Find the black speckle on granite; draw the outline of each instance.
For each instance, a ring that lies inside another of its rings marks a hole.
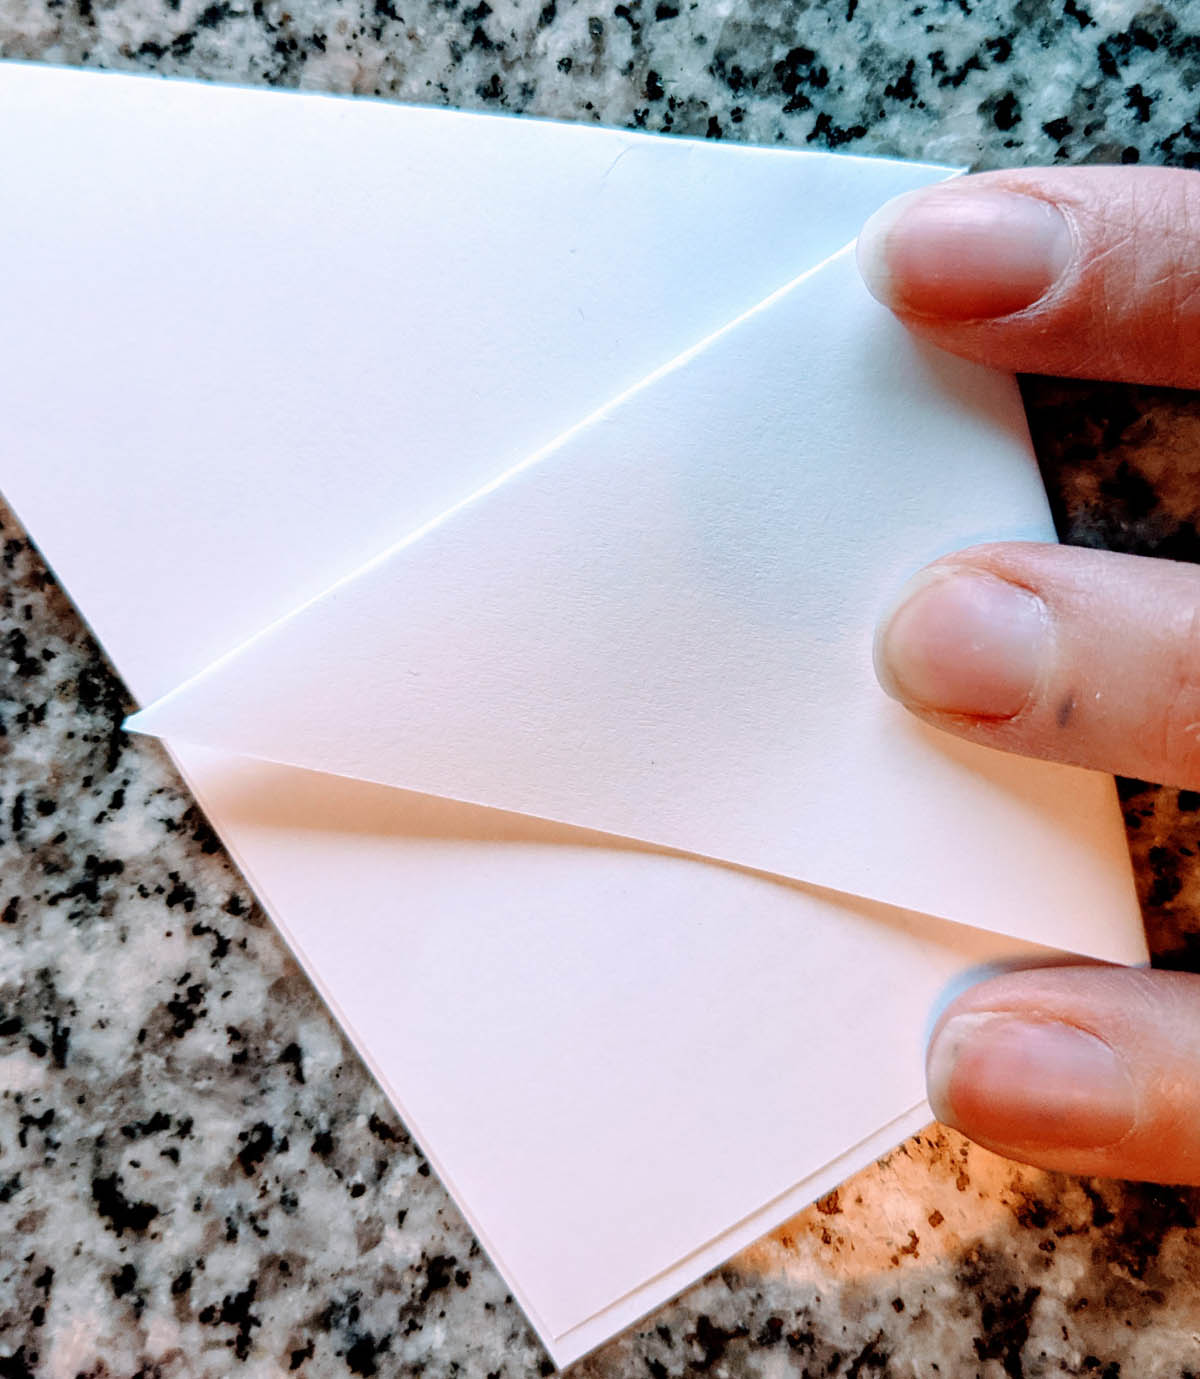
[[[1024,1353],[1032,1326],[1032,1313],[1042,1290],[1033,1285],[1002,1256],[980,1245],[966,1254],[957,1275],[957,1281],[963,1288],[971,1290],[979,1300],[981,1332],[973,1339],[975,1353],[980,1361],[998,1361],[1008,1379],[1026,1379]]]
[[[275,1146],[275,1134],[271,1125],[260,1121],[249,1130],[240,1132],[238,1138],[242,1146],[238,1152],[237,1159],[246,1177],[252,1177]]]
[[[821,147],[842,146],[978,165],[1131,160],[1192,164],[1200,158],[1200,126],[1190,94],[1200,82],[1200,21],[1192,4],[1100,6],[1020,0],[890,5],[843,0],[789,7],[752,0],[732,10],[715,0],[627,0],[598,8],[554,1],[503,6],[447,0],[373,0],[186,4],[181,0],[116,0],[94,10],[48,5],[37,23],[13,0],[0,14],[0,54],[63,61],[509,110],[697,135],[719,128],[723,137]]]
[[[92,1195],[97,1213],[104,1221],[108,1229],[121,1236],[128,1232],[135,1234],[144,1234],[160,1213],[158,1207],[149,1202],[130,1199],[123,1191],[123,1180],[118,1174],[114,1173],[105,1176],[92,1178]]]
[[[130,700],[15,521],[0,508],[0,1224],[0,1378],[224,1379],[233,1374],[524,1379],[553,1372],[513,1301],[415,1146],[266,921],[161,751],[118,731]],[[939,0],[897,5],[878,0],[625,0],[602,6],[547,0],[0,0],[0,56],[370,95],[743,141],[1001,167],[1056,162],[1200,163],[1200,6],[1065,0]],[[1197,1195],[1184,1191],[1069,1179],[1009,1165],[938,1129],[916,1137],[577,1367],[581,1379],[810,1376],[1113,1379],[1200,1374]],[[1200,560],[1200,404],[1188,394],[1028,379],[1025,397],[1061,533],[1070,542]],[[1119,788],[1157,964],[1200,971],[1200,795],[1122,781]]]

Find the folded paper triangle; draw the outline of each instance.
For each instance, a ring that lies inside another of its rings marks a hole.
[[[923,1046],[933,1014],[952,992],[996,966],[1063,961],[1060,953],[975,929],[513,814],[183,746],[180,757],[205,807],[234,840],[239,860],[437,1169],[561,1365],[623,1328],[924,1125]]]
[[[1137,960],[1143,952],[1111,778],[958,743],[914,721],[880,692],[871,670],[871,634],[879,611],[914,567],[969,537],[1052,538],[1043,488],[1020,431],[1020,404],[1010,380],[910,343],[862,287],[846,252],[763,303],[550,446],[131,720],[131,726],[181,741],[575,824],[843,891],[1110,960]]]
[[[47,529],[60,579],[89,591],[88,618],[142,702],[158,696],[494,476],[850,240],[865,217],[892,195],[951,176],[947,168],[769,149],[736,148],[538,121],[249,90],[6,64],[0,84],[0,180],[6,194],[0,288],[8,330],[0,389],[6,450],[5,491],[34,530]],[[106,521],[135,533],[118,570],[93,532]]]
[[[844,260],[781,292],[838,251],[888,197],[951,175],[929,166],[687,141],[533,121],[0,64],[1,486],[141,703],[188,688],[153,712],[233,750],[168,741],[189,784],[289,944],[412,1129],[559,1363],[567,1363],[636,1319],[924,1122],[922,1048],[932,1008],[987,964],[1054,960],[1061,948],[1144,957],[1111,781],[978,754],[915,728],[869,678],[870,624],[906,573],[946,548],[990,537],[1051,534],[1013,384],[922,353],[864,298]],[[847,894],[902,895],[956,923]],[[746,868],[828,876],[836,894]],[[608,833],[544,821],[538,813],[596,820]],[[343,772],[433,788],[434,795],[352,779]],[[454,802],[454,794],[510,802],[508,811]],[[376,1249],[398,1258],[406,1245],[386,1232]]]

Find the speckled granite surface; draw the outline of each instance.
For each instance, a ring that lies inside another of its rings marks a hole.
[[[0,1376],[14,1376],[539,1375],[551,1366],[425,1162],[316,999],[154,745],[118,736],[125,695],[8,513],[0,513]],[[1114,0],[894,3],[890,0],[627,0],[623,3],[505,0],[0,0],[0,56],[365,93],[733,138],[999,165],[1059,160],[1200,162],[1200,3],[1143,7]],[[915,1139],[579,1367],[591,1379],[631,1375],[830,1376],[1183,1376],[1200,1372],[1200,1195],[1076,1181],[1013,1168],[938,1131]],[[1071,539],[1200,558],[1200,402],[1187,396],[1031,380],[1026,395],[1064,530]],[[1154,945],[1165,963],[1200,966],[1200,797],[1127,786],[1125,806]]]

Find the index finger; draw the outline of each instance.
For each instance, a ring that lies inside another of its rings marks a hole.
[[[1004,370],[1192,387],[1200,386],[1200,172],[1131,166],[1012,170],[974,175],[896,198],[867,221],[859,240],[859,264],[870,290],[912,329],[942,348]]]

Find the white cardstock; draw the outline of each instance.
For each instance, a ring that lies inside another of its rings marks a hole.
[[[579,1357],[925,1122],[921,1053],[932,1010],[950,987],[989,965],[1049,961],[1069,952],[1131,963],[1147,956],[1111,778],[1002,756],[929,731],[885,698],[870,674],[871,629],[905,577],[932,557],[982,539],[1054,539],[1013,381],[917,346],[861,288],[846,247],[867,215],[893,195],[952,176],[950,169],[822,154],[734,147],[543,122],[0,63],[0,301],[0,485],[142,704],[131,726],[163,735],[210,818],[291,946],[420,1141],[560,1365]]]

